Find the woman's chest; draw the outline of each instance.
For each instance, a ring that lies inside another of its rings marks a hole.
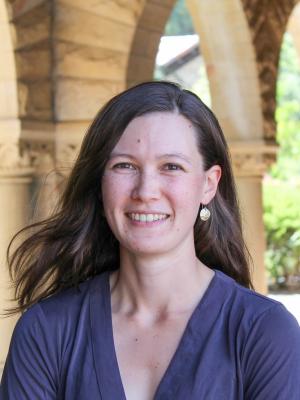
[[[100,354],[96,348],[93,355],[89,352],[94,350],[85,348],[85,357],[73,351],[69,360],[61,397],[57,398],[69,400],[101,399],[108,400],[114,399],[119,400],[163,400],[203,399],[208,400],[243,400],[242,378],[239,373],[237,362],[233,354],[229,354],[221,339],[217,342],[211,343],[207,342],[205,347],[201,348],[183,339],[178,348],[174,341],[172,346],[170,336],[166,342],[150,335],[145,338],[137,337],[140,350],[128,343],[128,349],[117,349],[117,359],[107,343]]]
[[[136,323],[131,322],[119,319],[114,319],[113,323],[114,327],[114,346],[121,378],[123,386],[127,399],[134,400],[136,399],[143,400],[153,399],[156,392],[174,356],[178,347],[189,317],[188,314],[151,327],[138,327]]]
[[[138,400],[148,399],[163,400],[180,399],[232,400],[243,399],[243,379],[241,370],[238,344],[234,337],[234,332],[214,328],[207,330],[205,322],[202,329],[196,329],[190,322],[186,329],[182,320],[181,327],[177,324],[169,325],[164,329],[159,331],[150,329],[141,331],[120,325],[113,335],[110,325],[92,326],[92,330],[84,329],[81,334],[66,351],[62,373],[62,389],[60,398],[76,400],[95,399]]]

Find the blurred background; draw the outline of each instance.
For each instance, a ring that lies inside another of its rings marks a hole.
[[[11,291],[5,259],[7,246],[13,234],[30,222],[47,217],[53,208],[76,156],[86,129],[100,107],[115,94],[139,82],[152,79],[173,81],[196,93],[217,115],[229,144],[242,213],[244,234],[253,259],[253,278],[256,290],[279,300],[300,320],[300,53],[300,3],[296,0],[140,0],[15,0],[0,0],[0,222],[0,311],[10,306]],[[0,372],[6,355],[11,333],[17,317],[0,319]]]

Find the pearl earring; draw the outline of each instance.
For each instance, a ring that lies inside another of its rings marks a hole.
[[[211,214],[209,210],[206,206],[201,206],[200,214],[198,215],[200,215],[200,219],[203,221],[207,221],[210,217]]]

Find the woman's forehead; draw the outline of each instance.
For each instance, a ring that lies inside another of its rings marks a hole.
[[[193,150],[198,151],[197,147],[196,132],[194,127],[190,121],[183,116],[177,113],[165,112],[157,112],[137,117],[130,122],[123,133],[113,152],[126,151],[146,151],[155,150],[165,152],[184,153],[184,151],[192,152]]]

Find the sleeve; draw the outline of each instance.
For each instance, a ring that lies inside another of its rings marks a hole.
[[[51,342],[51,330],[47,329],[47,321],[40,306],[37,304],[23,314],[17,323],[13,333],[8,354],[5,365],[1,382],[0,391],[0,400],[48,400],[56,399],[57,388],[56,383],[57,368],[55,364],[55,356]]]
[[[244,386],[245,400],[263,400],[267,399],[286,400],[300,400],[300,328],[298,323],[294,317],[280,304],[276,304],[270,309],[264,312],[253,324],[248,335],[242,358],[244,377]]]

